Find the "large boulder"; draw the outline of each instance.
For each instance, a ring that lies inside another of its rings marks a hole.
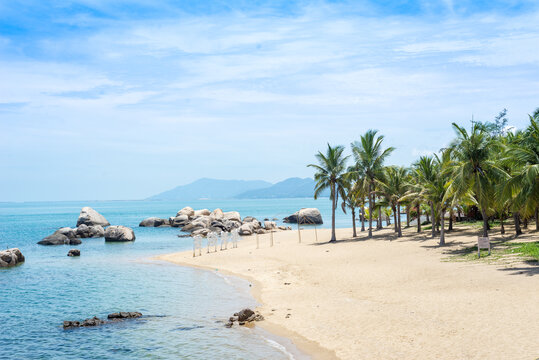
[[[105,241],[118,242],[122,242],[133,241],[135,240],[135,236],[134,232],[131,228],[123,226],[111,226],[106,229],[104,236],[105,236]]]
[[[206,237],[211,231],[211,230],[206,228],[202,228],[200,229],[199,229],[192,231],[191,236],[199,236]]]
[[[178,216],[185,215],[189,217],[193,217],[195,215],[195,211],[190,207],[185,207],[176,213],[177,218]]]
[[[264,228],[267,230],[271,230],[276,228],[276,223],[272,221],[264,221]]]
[[[283,221],[287,223],[298,223],[298,217],[301,224],[323,224],[322,217],[320,211],[316,208],[304,208],[293,214],[289,216],[284,218]]]
[[[63,234],[58,231],[46,237],[40,241],[39,240],[38,244],[43,245],[78,245],[82,243],[82,241],[78,238],[70,238]]]
[[[251,216],[249,216],[245,218],[244,217],[242,225],[243,224],[248,224],[252,225],[253,229],[259,229],[261,226],[260,222],[255,218]]]
[[[77,221],[77,227],[82,224],[90,226],[95,225],[100,225],[104,227],[111,225],[105,218],[91,207],[83,207],[80,213],[79,217]]]
[[[188,232],[200,229],[209,228],[211,224],[211,221],[210,216],[201,216],[184,226],[181,230],[184,231]]]
[[[223,217],[225,220],[236,221],[239,223],[241,223],[241,217],[239,212],[235,211],[228,211],[230,212],[225,212],[223,213]]]
[[[78,238],[77,237],[77,228],[73,229],[69,227],[64,227],[59,229],[55,232],[57,232],[64,235],[70,239]]]
[[[189,217],[186,215],[180,215],[178,216],[169,218],[169,222],[170,226],[175,227],[181,227],[187,225],[189,222]]]
[[[245,223],[239,227],[239,234],[242,235],[251,235],[255,232],[254,231],[253,223]]]
[[[25,257],[22,255],[21,251],[17,248],[12,248],[6,250],[0,251],[0,268],[3,267],[11,267],[21,263],[25,261]]]
[[[169,225],[169,220],[155,217],[151,217],[141,221],[139,224],[139,227],[156,227]]]
[[[80,224],[76,229],[76,233],[77,237],[84,238],[96,238],[103,237],[105,233],[105,231],[101,225],[88,226],[84,224]]]
[[[210,216],[211,214],[211,212],[207,209],[202,209],[200,210],[196,210],[194,213],[194,217],[206,216]]]
[[[218,208],[218,209],[213,210],[210,215],[211,219],[214,220],[222,220],[224,218],[224,214],[222,210]]]

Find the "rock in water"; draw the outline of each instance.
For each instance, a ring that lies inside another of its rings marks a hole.
[[[195,211],[190,207],[184,207],[184,208],[177,212],[176,216],[186,215],[188,217],[193,217],[195,213]]]
[[[178,216],[169,218],[169,224],[173,227],[182,227],[188,224],[189,222],[189,217],[186,215],[180,215]]]
[[[119,312],[115,313],[112,313],[108,315],[108,319],[120,319],[133,318],[137,318],[142,316],[142,313],[138,312]]]
[[[151,218],[144,219],[144,220],[140,222],[139,227],[157,227],[165,225],[168,225],[168,220],[155,217],[149,217]]]
[[[73,257],[77,257],[80,256],[80,250],[76,249],[72,249],[68,252],[67,256]]]
[[[283,221],[289,223],[298,223],[298,217],[301,224],[323,224],[322,217],[320,211],[316,208],[304,208],[293,214],[289,216],[284,218]]]
[[[74,239],[77,238],[77,233],[76,235],[77,228],[73,229],[69,227],[65,227],[58,229],[56,232],[64,235],[70,239]]]
[[[76,229],[76,235],[81,238],[96,238],[103,237],[105,232],[102,226],[100,225],[88,226],[84,224],[80,224]]]
[[[39,241],[38,244],[43,245],[78,245],[82,243],[81,239],[75,238],[69,238],[65,235],[59,232],[59,230],[52,234]]]
[[[89,226],[96,225],[100,225],[104,227],[111,225],[105,218],[91,207],[82,207],[79,217],[77,221],[77,227],[82,224]]]
[[[251,316],[255,314],[255,312],[248,308],[242,310],[233,316],[237,316],[239,322],[247,321]]]
[[[259,313],[252,310],[248,308],[246,308],[237,313],[234,314],[234,316],[230,317],[228,322],[224,326],[228,328],[232,327],[235,322],[238,322],[239,325],[244,325],[251,322],[256,321],[260,321],[264,320],[264,317]]]
[[[9,249],[1,251],[0,252],[0,268],[3,267],[11,267],[21,263],[25,261],[25,257],[22,255],[21,251],[17,248],[11,248],[13,249]]]
[[[134,232],[131,228],[123,226],[109,226],[106,230],[104,235],[105,237],[105,241],[118,242],[135,241],[135,236]]]

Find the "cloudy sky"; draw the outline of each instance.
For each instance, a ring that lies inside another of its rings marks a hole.
[[[326,143],[348,145],[371,127],[386,135],[385,143],[397,148],[389,163],[407,165],[421,155],[440,149],[452,139],[451,121],[467,125],[472,116],[478,120],[490,120],[505,107],[512,126],[524,127],[529,113],[539,106],[539,8],[534,1],[451,1],[373,1],[236,1],[80,0],[46,1],[0,1],[0,201],[124,199],[140,199],[202,177],[229,179],[260,179],[275,182],[291,176],[312,176],[312,170],[306,167],[316,151],[325,147]]]

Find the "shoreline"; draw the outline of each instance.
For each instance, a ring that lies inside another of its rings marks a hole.
[[[263,322],[257,322],[255,326],[261,328],[269,338],[285,348],[287,352],[293,355],[295,359],[301,359],[307,355],[309,359],[318,360],[329,360],[338,359],[335,353],[323,347],[316,342],[309,340],[297,333],[289,330],[278,324],[270,322],[266,316]],[[261,283],[252,277],[226,270],[218,270],[219,276],[228,276],[238,278],[246,281],[251,284],[249,293],[255,300],[258,304],[257,309],[267,305],[262,300],[261,294],[263,287]],[[162,261],[176,265],[186,267],[217,273],[215,267],[192,264],[187,262],[176,261],[168,257],[177,253],[152,256],[149,260],[158,261]],[[289,340],[295,349],[290,347],[290,344],[283,344],[283,339]],[[188,253],[192,254],[192,251],[181,251],[182,254]]]
[[[446,246],[442,247],[425,232],[417,235],[414,228],[405,228],[403,238],[397,238],[391,229],[375,230],[373,239],[366,239],[366,233],[358,232],[359,238],[351,238],[351,228],[337,229],[337,243],[328,244],[330,229],[318,229],[318,244],[313,230],[302,230],[302,244],[298,242],[297,231],[274,232],[275,246],[269,247],[269,234],[259,236],[260,248],[256,248],[255,236],[243,237],[237,248],[206,254],[192,258],[192,250],[158,256],[154,258],[179,265],[214,271],[244,279],[252,283],[251,294],[261,306],[257,308],[267,320],[256,324],[271,333],[290,339],[299,350],[317,359],[367,359],[371,358],[404,359],[431,358],[442,359],[465,358],[481,358],[504,359],[537,357],[539,346],[530,334],[539,332],[539,311],[534,300],[539,289],[536,264],[527,264],[520,259],[513,263],[492,265],[479,261],[447,261],[449,255],[476,242],[477,229],[462,227],[448,234]],[[539,240],[539,232],[525,234],[516,240]],[[495,229],[491,235],[493,240],[503,239]],[[504,333],[503,340],[489,334]]]

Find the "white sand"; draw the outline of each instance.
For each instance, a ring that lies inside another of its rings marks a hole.
[[[405,229],[405,237],[397,240],[390,228],[375,232],[375,238],[367,241],[363,232],[358,239],[351,240],[351,229],[338,229],[338,239],[350,239],[333,244],[320,243],[329,239],[329,230],[318,230],[319,244],[315,244],[314,230],[302,231],[302,244],[298,243],[297,230],[275,233],[275,247],[269,247],[269,235],[260,235],[260,249],[256,249],[254,235],[241,241],[238,248],[215,253],[193,258],[191,251],[161,256],[162,260],[235,274],[253,281],[255,297],[263,304],[259,309],[267,320],[259,324],[271,331],[290,338],[303,350],[312,354],[315,358],[369,359],[539,359],[539,265],[526,265],[519,258],[511,264],[489,264],[485,261],[462,262],[444,261],[448,252],[475,241],[474,233],[461,230],[447,235],[448,247],[437,248],[437,239],[431,239],[426,232],[418,236],[413,229]],[[536,234],[523,236],[517,241],[539,239]]]

